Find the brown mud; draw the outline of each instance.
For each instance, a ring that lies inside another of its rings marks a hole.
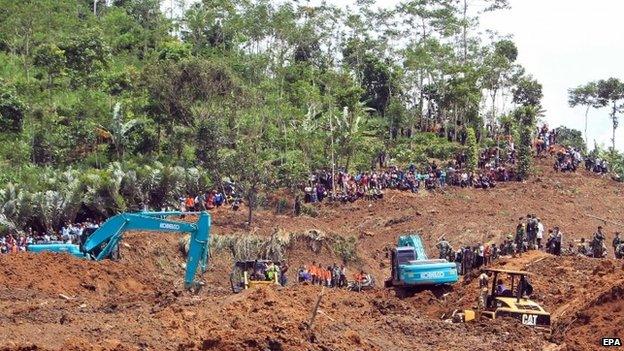
[[[492,190],[459,189],[415,194],[388,191],[383,200],[372,202],[362,200],[352,204],[319,206],[317,218],[277,215],[269,211],[259,211],[250,229],[245,223],[246,213],[220,209],[213,212],[213,234],[269,236],[277,230],[289,233],[300,233],[313,229],[332,235],[357,238],[358,261],[348,263],[350,274],[362,268],[375,275],[379,288],[362,293],[325,288],[315,323],[309,327],[311,311],[321,291],[321,287],[292,284],[284,288],[275,287],[232,295],[229,288],[229,273],[233,258],[226,252],[214,252],[204,278],[206,285],[197,295],[183,290],[184,259],[175,234],[145,233],[128,233],[123,241],[121,261],[92,262],[63,255],[26,253],[0,256],[0,350],[428,350],[598,350],[600,337],[624,337],[624,262],[611,259],[600,260],[576,257],[556,257],[540,252],[531,252],[518,257],[498,260],[496,267],[529,270],[537,301],[552,313],[553,331],[550,336],[530,329],[510,320],[453,325],[442,318],[454,309],[474,306],[478,292],[476,281],[461,281],[448,292],[426,291],[400,298],[393,291],[380,287],[389,273],[387,253],[400,234],[420,231],[430,251],[441,234],[454,246],[484,242],[499,242],[514,229],[519,217],[535,212],[548,228],[557,225],[563,229],[566,244],[582,237],[588,238],[599,224],[605,227],[610,242],[617,226],[590,218],[587,214],[619,222],[624,222],[624,186],[588,173],[568,174],[554,173],[545,161],[533,179],[525,183],[505,183]],[[295,243],[285,252],[291,267],[289,279],[293,281],[296,267],[316,260],[325,264],[340,263],[336,254],[328,246],[315,253],[304,243]]]

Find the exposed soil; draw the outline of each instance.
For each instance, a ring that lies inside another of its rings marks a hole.
[[[516,258],[501,259],[496,266],[530,271],[536,299],[552,314],[553,335],[536,332],[511,320],[452,325],[441,318],[454,309],[474,306],[478,292],[476,280],[461,281],[449,291],[426,291],[400,298],[391,290],[380,288],[360,294],[326,288],[314,324],[309,328],[310,313],[322,289],[315,286],[291,285],[231,294],[228,280],[232,260],[227,252],[214,252],[205,276],[206,286],[197,295],[184,291],[182,282],[184,258],[178,247],[178,235],[156,233],[128,233],[122,245],[122,259],[118,261],[89,262],[64,255],[25,253],[0,257],[0,350],[417,350],[598,350],[600,337],[624,337],[624,262],[574,257],[556,257],[540,252],[531,252]],[[373,273],[379,286],[389,273],[387,253],[400,234],[419,231],[430,249],[442,234],[455,246],[480,242],[498,242],[515,228],[518,217],[536,213],[548,227],[561,226],[567,242],[591,235],[598,225],[604,225],[610,242],[617,226],[590,218],[587,214],[618,222],[624,222],[624,186],[590,174],[556,174],[544,162],[538,175],[530,182],[501,184],[494,190],[450,189],[444,192],[411,194],[389,191],[383,200],[342,205],[321,205],[317,218],[276,215],[269,211],[257,212],[251,229],[245,225],[246,213],[221,209],[213,212],[213,233],[236,235],[269,235],[279,229],[294,233],[315,229],[331,234],[357,238],[359,261],[348,265],[351,273],[362,267]],[[316,260],[328,265],[339,260],[329,248],[315,254],[306,245],[296,244],[286,253],[294,274],[297,266]]]

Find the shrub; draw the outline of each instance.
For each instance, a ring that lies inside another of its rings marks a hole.
[[[303,204],[301,208],[301,213],[304,215],[315,218],[319,216],[319,212],[316,206],[309,204]]]

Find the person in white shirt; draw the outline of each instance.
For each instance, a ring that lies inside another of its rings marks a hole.
[[[542,244],[541,243],[543,238],[544,232],[544,226],[539,217],[537,220],[538,221],[537,228],[537,232],[536,236],[538,249],[540,249],[542,248]]]

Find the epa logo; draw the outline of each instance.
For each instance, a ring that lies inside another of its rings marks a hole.
[[[602,338],[601,341],[601,345],[607,347],[620,347],[622,346],[622,342],[620,338]]]

